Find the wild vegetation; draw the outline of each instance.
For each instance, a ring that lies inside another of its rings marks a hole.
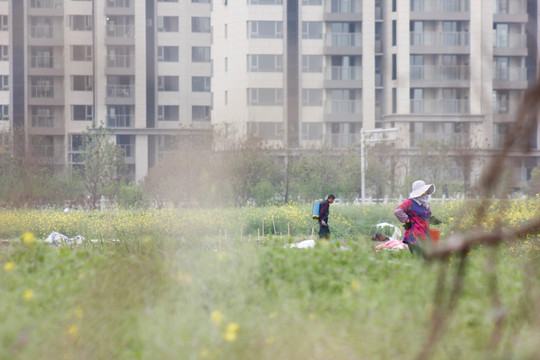
[[[0,252],[1,305],[0,358],[39,359],[249,359],[338,358],[361,359],[415,358],[424,346],[430,330],[428,325],[436,310],[438,272],[442,269],[450,273],[459,270],[457,258],[452,256],[440,263],[414,258],[407,252],[375,252],[371,236],[376,230],[374,224],[383,221],[394,222],[391,206],[333,206],[331,224],[338,241],[318,242],[314,249],[290,249],[288,243],[310,238],[315,224],[311,218],[309,205],[290,205],[261,208],[233,208],[218,210],[126,210],[102,212],[74,211],[3,210],[0,217],[0,238],[12,240]],[[534,316],[537,312],[540,270],[537,266],[540,244],[535,234],[498,248],[493,255],[485,246],[472,247],[467,256],[468,266],[458,304],[432,354],[432,359],[501,359],[533,357],[539,349],[533,335],[539,330]],[[440,226],[444,237],[478,226],[465,210],[472,205],[462,202],[434,203],[434,212],[445,222]],[[491,214],[505,213],[504,231],[516,228],[538,215],[540,200],[533,199],[494,203]],[[52,231],[61,232],[71,237],[81,233],[86,239],[82,246],[48,246],[42,240]],[[491,301],[490,274],[484,270],[491,255],[496,256],[500,302],[496,307]],[[506,315],[498,346],[491,346],[490,338],[501,311]],[[487,220],[485,231],[494,231]]]

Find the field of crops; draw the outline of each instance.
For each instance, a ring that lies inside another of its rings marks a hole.
[[[378,222],[397,223],[393,215],[393,206],[331,206],[330,226],[337,241],[317,243],[314,249],[289,249],[286,244],[311,238],[318,230],[306,203],[263,208],[172,210],[125,210],[106,212],[10,210],[0,210],[0,238],[4,239],[0,252],[0,359],[416,359],[429,339],[430,324],[437,310],[436,297],[441,271],[451,274],[458,270],[454,256],[439,262],[427,262],[406,252],[375,252],[371,238]],[[535,358],[540,346],[537,338],[540,328],[540,243],[536,233],[525,238],[505,243],[492,250],[476,247],[469,252],[461,296],[430,356],[434,359],[515,359]],[[474,203],[458,202],[435,203],[432,211],[442,220],[440,245],[445,246],[445,238],[453,232],[465,232],[474,227],[493,232],[516,227],[540,215],[538,198],[491,204],[487,217],[478,222],[471,212]],[[71,237],[81,234],[87,241],[76,247],[46,245],[43,241],[53,230]],[[495,324],[502,320],[502,330],[494,337]]]

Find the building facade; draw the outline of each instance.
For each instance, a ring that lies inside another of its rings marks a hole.
[[[279,147],[344,149],[360,142],[361,129],[399,128],[397,145],[403,155],[413,159],[425,141],[443,142],[458,147],[473,149],[487,157],[501,147],[525,91],[537,78],[538,52],[538,8],[536,1],[518,0],[263,0],[232,1],[214,1],[211,14],[213,29],[213,87],[214,97],[212,121],[225,132],[260,137]],[[518,181],[526,181],[540,156],[537,130],[529,140],[535,150],[527,156],[517,155],[512,161]]]
[[[81,160],[82,133],[95,123],[110,128],[114,139],[123,148],[131,179],[141,180],[164,153],[172,150],[175,143],[195,139],[207,139],[211,131],[210,120],[211,93],[210,88],[210,1],[148,0],[144,1],[126,0],[0,0],[0,13],[2,24],[0,31],[0,50],[6,53],[0,60],[1,81],[6,81],[0,95],[3,126],[24,131],[26,152],[60,169],[66,166],[78,166]]]

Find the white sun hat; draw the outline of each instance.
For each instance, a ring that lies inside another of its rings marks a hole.
[[[412,191],[410,194],[410,198],[416,198],[420,196],[426,192],[427,190],[427,194],[430,195],[434,193],[435,191],[435,185],[433,184],[427,184],[422,180],[416,180],[412,185]]]

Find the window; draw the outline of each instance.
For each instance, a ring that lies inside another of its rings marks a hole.
[[[79,75],[76,75],[72,76],[72,90],[75,91],[92,91],[93,89],[93,76]]]
[[[228,70],[228,57],[225,57],[224,60],[224,71],[227,72]]]
[[[494,24],[494,43],[495,47],[500,48],[507,48],[509,45],[509,24],[499,23],[498,24]]]
[[[396,46],[397,40],[397,25],[396,20],[392,20],[392,46]]]
[[[177,16],[158,16],[157,19],[157,28],[159,32],[178,32],[179,26],[179,21]]]
[[[166,105],[162,106],[158,106],[158,121],[179,121],[179,106],[177,105]]]
[[[92,46],[79,45],[75,45],[71,47],[71,59],[74,61],[92,61]]]
[[[302,0],[302,5],[307,6],[313,6],[322,5],[322,0]]]
[[[424,79],[424,56],[422,55],[410,55],[410,71],[411,79]]]
[[[0,45],[0,61],[9,61],[9,46],[7,45]]]
[[[322,95],[323,97],[322,89],[302,89],[302,105],[305,106],[322,106]]]
[[[393,114],[397,113],[397,90],[396,88],[392,88],[392,112]]]
[[[31,127],[45,127],[54,128],[54,112],[53,107],[47,106],[33,106],[31,110]]]
[[[177,46],[159,46],[158,49],[158,61],[163,62],[178,62],[179,60],[179,47]]]
[[[322,132],[323,128],[322,123],[302,123],[302,139],[305,140],[322,140],[323,134]]]
[[[107,107],[107,127],[126,128],[132,127],[134,125],[132,121],[133,119],[133,105],[111,105]]]
[[[494,90],[493,93],[493,103],[494,113],[497,114],[508,114],[509,112],[509,94],[508,90]]]
[[[73,31],[91,31],[93,26],[92,17],[91,15],[72,15],[69,17],[70,23],[70,29]]]
[[[192,121],[210,121],[210,106],[192,106]]]
[[[0,105],[0,121],[9,121],[9,105]]]
[[[210,77],[193,76],[192,79],[192,91],[195,92],[210,92],[211,86],[211,81]]]
[[[397,58],[396,54],[392,54],[392,80],[396,80],[397,78]]]
[[[322,22],[318,21],[303,21],[302,24],[302,38],[305,39],[322,39]]]
[[[283,38],[283,25],[282,21],[247,21],[247,37],[250,38],[266,38],[264,39]]]
[[[494,13],[497,14],[508,14],[509,12],[509,0],[495,0],[495,6]]]
[[[9,75],[0,75],[0,91],[9,91]]]
[[[211,61],[210,54],[210,47],[204,47],[194,46],[196,47],[192,47],[192,62],[209,62]]]
[[[322,71],[322,55],[303,55],[302,58],[302,70],[303,72],[312,73],[321,73]]]
[[[248,132],[249,136],[263,138],[269,140],[278,140],[283,138],[284,131],[284,127],[282,122],[248,122],[247,124],[248,128]]]
[[[248,105],[253,106],[281,106],[283,103],[283,90],[280,88],[248,88]]]
[[[130,1],[132,0],[107,0],[107,6],[113,8],[129,8],[130,6]]]
[[[177,76],[158,76],[158,91],[167,91],[174,92],[179,91],[179,77]]]
[[[192,32],[206,33],[210,33],[210,18],[208,17],[192,17]]]
[[[248,55],[247,61],[248,72],[283,72],[283,55],[253,54]]]
[[[7,15],[1,15],[0,18],[0,31],[7,31],[9,30],[9,26],[8,17]]]
[[[54,78],[47,76],[31,76],[31,98],[54,98]]]
[[[75,121],[92,121],[93,119],[93,106],[91,105],[73,105],[72,108],[72,120]]]
[[[115,46],[107,46],[107,66],[115,68],[127,68],[131,67],[132,61],[131,49],[130,46],[117,45]]]
[[[252,5],[281,5],[283,4],[283,0],[248,0],[248,3]]]

